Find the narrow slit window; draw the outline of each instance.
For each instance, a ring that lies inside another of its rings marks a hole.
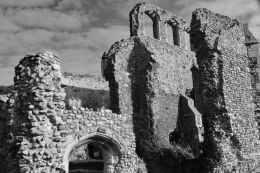
[[[180,46],[180,39],[179,30],[177,26],[173,26],[175,27],[172,27],[173,31],[173,39],[174,45]]]

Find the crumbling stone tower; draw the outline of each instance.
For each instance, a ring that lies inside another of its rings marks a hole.
[[[35,55],[29,55],[22,59],[16,69],[16,75],[14,79],[15,87],[17,94],[17,103],[19,103],[15,111],[16,122],[17,124],[17,129],[14,133],[16,136],[17,143],[19,143],[19,149],[18,153],[19,157],[19,166],[21,172],[30,172],[33,170],[37,172],[54,172],[62,169],[61,161],[62,163],[62,155],[57,154],[61,151],[61,147],[54,147],[59,144],[62,138],[64,132],[59,128],[63,125],[62,118],[64,115],[65,104],[64,102],[65,94],[64,90],[61,86],[61,75],[59,58],[51,53],[46,52],[44,53],[39,53]],[[48,168],[43,166],[49,164]]]

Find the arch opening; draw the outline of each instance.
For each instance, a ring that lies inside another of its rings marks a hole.
[[[147,36],[151,37],[152,39],[154,36],[153,27],[154,23],[153,25],[153,20],[146,14],[144,14],[144,35]]]
[[[166,38],[167,43],[174,45],[179,46],[181,45],[180,40],[180,35],[179,31],[180,33],[178,26],[176,25],[177,24],[171,21],[168,21],[166,24],[166,30],[167,40]]]
[[[171,25],[170,24],[166,24],[166,29],[167,39],[166,40],[168,44],[174,45],[174,38],[173,29]]]
[[[144,35],[151,37],[151,38],[160,39],[159,30],[159,17],[156,13],[149,11],[145,11],[147,12],[143,13],[144,17]]]
[[[92,172],[99,173],[113,173],[118,162],[119,162],[121,155],[120,148],[118,148],[117,144],[108,138],[107,138],[100,136],[93,136],[79,143],[75,146],[73,148],[70,153],[68,157],[68,166],[69,164],[68,171],[70,173],[94,173]]]

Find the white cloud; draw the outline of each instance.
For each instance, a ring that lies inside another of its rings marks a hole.
[[[1,0],[0,2],[0,6],[9,7],[46,7],[54,5],[56,2],[56,0]]]
[[[76,12],[69,14],[64,13],[57,11],[46,9],[35,8],[33,9],[26,9],[17,11],[14,15],[13,21],[18,25],[28,29],[37,28],[43,28],[51,30],[68,31],[79,30],[81,29],[88,24],[89,20],[88,20],[87,16],[84,16]]]
[[[107,51],[114,42],[119,41],[123,38],[129,37],[129,31],[127,26],[111,26],[107,28],[94,28],[87,32],[83,33],[84,37],[80,36],[75,37],[73,36],[74,40],[69,39],[73,35],[67,35],[67,46],[71,46],[70,48],[59,50],[59,53],[62,58],[62,64],[64,71],[71,71],[83,74],[88,73],[100,73],[101,71],[100,65],[101,59],[103,52]],[[81,48],[77,49],[78,46],[75,44],[82,44]],[[75,47],[73,50],[73,45]],[[83,48],[83,44],[85,48]]]
[[[50,40],[54,33],[44,30],[26,30],[15,33],[1,33],[0,31],[0,55],[18,55],[20,54],[22,56],[26,54],[36,50],[42,47],[51,47]]]
[[[195,8],[208,8],[208,9],[218,13],[226,15],[230,17],[239,17],[252,13],[256,12],[258,9],[258,5],[256,1],[254,0],[211,0],[207,1],[201,0],[179,0],[175,3],[178,5],[183,5],[181,6],[185,7],[180,10],[180,14],[183,16],[189,17],[190,19],[191,13]]]
[[[45,43],[49,43],[51,38],[54,36],[54,32],[48,31],[49,30],[38,29],[35,29],[31,30],[25,30],[14,35],[16,38],[16,39],[20,40],[23,44],[28,44],[30,46],[37,45]]]
[[[1,23],[0,32],[12,32],[19,31],[21,28],[13,23],[9,17],[5,16],[1,13],[0,14],[0,21]]]
[[[260,12],[257,13],[250,19],[248,23],[249,27],[249,28],[254,36],[259,40],[260,40]]]
[[[111,26],[107,28],[92,28],[86,35],[88,40],[89,40],[97,47],[104,48],[108,48],[116,41],[120,41],[121,39],[130,37],[129,34],[129,29],[127,26],[117,25],[115,26]],[[106,51],[105,49],[104,51]]]
[[[63,10],[61,9],[66,10],[74,10],[76,9],[81,10],[89,6],[90,6],[90,4],[91,2],[87,0],[60,0],[55,8],[58,9]]]
[[[260,13],[256,13],[249,21],[249,24],[255,26],[260,26]]]

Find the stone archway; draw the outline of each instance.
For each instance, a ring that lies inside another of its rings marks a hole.
[[[94,136],[90,138],[89,138],[82,143],[75,146],[71,152],[70,152],[68,160],[69,162],[69,173],[85,173],[89,172],[104,173],[113,173],[115,165],[118,163],[121,154],[119,150],[115,144],[110,140],[106,138],[99,136]]]
[[[64,160],[65,165],[66,173],[86,173],[90,172],[101,173],[114,173],[115,168],[125,150],[124,142],[121,138],[117,136],[108,129],[103,129],[107,133],[101,132],[103,133],[97,132],[101,128],[93,128],[97,131],[83,137],[78,141],[74,143],[67,147],[67,152],[65,153]]]

